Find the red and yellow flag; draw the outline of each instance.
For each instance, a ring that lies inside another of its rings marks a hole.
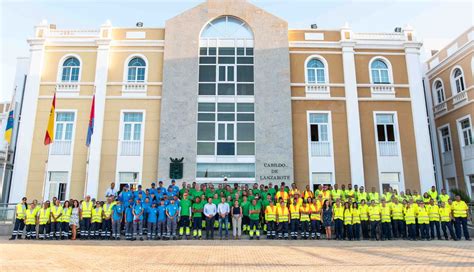
[[[55,116],[55,106],[56,98],[56,94],[55,92],[53,99],[51,108],[49,116],[48,124],[46,132],[44,141],[44,145],[48,145],[52,143],[54,138],[54,134]]]

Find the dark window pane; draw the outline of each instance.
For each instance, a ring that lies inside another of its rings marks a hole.
[[[237,69],[237,81],[240,82],[252,82],[254,81],[253,70],[253,66],[238,66]]]
[[[199,81],[202,82],[215,82],[216,80],[216,66],[214,65],[200,65],[199,70]]]
[[[203,112],[215,112],[215,103],[198,103],[198,111]]]
[[[238,114],[237,117],[237,121],[254,121],[254,114],[252,113],[250,114]]]
[[[228,65],[227,70],[228,68],[227,81],[234,81],[234,66],[229,66]]]
[[[221,95],[234,95],[235,93],[235,85],[233,84],[218,84],[218,94]]]
[[[205,84],[201,83],[200,85],[199,83],[199,95],[215,95],[215,84]]]
[[[216,55],[216,48],[209,48],[209,54],[207,54],[213,56]]]
[[[238,103],[237,106],[237,112],[254,112],[254,104],[252,103]]]
[[[237,94],[240,95],[254,95],[254,85],[252,84],[237,84]]]
[[[212,141],[215,140],[215,124],[213,123],[198,123],[198,134],[197,136],[198,140],[208,141]]]
[[[387,140],[390,141],[395,141],[394,128],[394,126],[392,125],[386,125],[387,127]]]
[[[235,48],[231,47],[233,48],[219,48],[219,55],[235,55]]]
[[[215,121],[215,114],[213,113],[199,113],[198,116],[198,121]]]
[[[378,137],[378,141],[384,141],[386,140],[384,128],[384,125],[377,125],[377,131]]]
[[[226,81],[226,67],[224,66],[219,66],[219,81]]]
[[[237,55],[244,55],[245,53],[245,48],[237,48]]]
[[[202,64],[215,64],[216,62],[216,57],[200,57],[199,63]]]
[[[237,155],[255,155],[255,144],[253,143],[237,143]]]
[[[239,64],[253,64],[253,57],[238,57],[237,62]]]
[[[232,112],[231,114],[218,114],[218,121],[234,121],[235,116]]]
[[[237,126],[237,140],[240,141],[254,141],[255,138],[254,125],[253,123],[238,123]]]
[[[233,103],[218,103],[218,112],[235,112],[235,104]]]
[[[200,50],[200,55],[207,55],[207,48],[203,47],[201,47]]]
[[[219,60],[219,64],[235,64],[235,58],[233,57],[219,57],[218,62]]]
[[[311,132],[311,141],[319,141],[318,126],[319,125],[312,125],[310,126]]]
[[[215,144],[213,143],[198,142],[197,145],[197,155],[214,155],[214,148]]]
[[[235,144],[233,143],[217,143],[217,155],[234,155],[235,153],[234,148],[235,150]]]
[[[247,48],[246,51],[247,51],[247,55],[254,55],[254,49],[252,48]]]

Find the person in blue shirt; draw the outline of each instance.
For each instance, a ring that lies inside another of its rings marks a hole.
[[[145,197],[144,201],[142,203],[143,209],[144,207],[143,220],[143,228],[144,236],[147,236],[148,230],[147,226],[148,218],[148,209],[151,208],[152,203],[150,201],[149,197]]]
[[[173,190],[172,187],[169,187],[167,193],[166,193],[169,199],[174,198],[175,194],[176,195]]]
[[[133,200],[131,199],[129,199],[128,204],[125,210],[125,232],[126,240],[132,240],[133,224],[133,218],[134,220],[133,211]]]
[[[143,241],[143,222],[144,214],[145,210],[141,202],[141,198],[137,198],[135,203],[133,207],[133,218],[134,216],[133,223],[133,230],[132,241],[136,240],[135,236],[136,237],[139,236],[140,241]]]
[[[120,193],[119,198],[123,204],[124,203],[125,205],[130,202],[129,201],[130,199],[133,200],[133,196],[132,192],[129,191],[129,185],[125,185],[122,192]]]
[[[167,224],[167,236],[172,238],[174,240],[178,239],[177,238],[176,234],[178,218],[179,216],[179,206],[175,203],[174,199],[171,199],[170,204],[166,206]]]
[[[176,182],[173,178],[171,181],[171,185],[169,186],[172,190],[174,194],[174,195],[178,195],[179,193],[179,186],[176,185]]]
[[[166,240],[167,239],[166,234],[166,206],[164,200],[165,199],[161,199],[160,204],[157,209],[158,209],[157,229],[157,238],[160,239]]]
[[[145,191],[142,190],[142,185],[138,185],[138,189],[134,192],[134,197],[135,199],[140,198],[143,203],[143,201],[144,199],[146,194]]]
[[[120,240],[120,236],[121,224],[124,212],[124,208],[120,200],[117,200],[115,205],[112,208],[112,240]]]
[[[170,204],[170,200],[166,194],[163,198],[164,198],[164,202],[165,206],[168,206]]]
[[[166,197],[166,191],[165,193],[164,189],[160,188],[157,189],[157,193],[156,195],[157,199],[162,200],[160,199],[164,198],[165,195]]]
[[[156,196],[158,192],[156,186],[157,185],[153,182],[151,185],[151,188],[148,189],[150,193],[150,195],[155,194],[155,196]]]
[[[148,232],[147,233],[147,240],[154,239],[152,240],[156,240],[156,230],[158,215],[158,209],[155,202],[154,204],[153,202],[152,206],[147,209],[148,220],[147,227]]]

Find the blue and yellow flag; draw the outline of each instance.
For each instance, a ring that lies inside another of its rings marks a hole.
[[[14,120],[14,111],[12,108],[9,113],[7,122],[5,131],[4,138],[8,143],[9,144],[11,144],[12,132],[13,132]]]

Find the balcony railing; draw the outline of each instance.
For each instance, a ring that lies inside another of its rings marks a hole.
[[[474,144],[472,144],[463,147],[463,159],[466,160],[474,159]]]
[[[48,36],[51,37],[68,37],[72,36],[81,37],[98,37],[100,32],[100,31],[95,29],[91,30],[85,29],[50,29],[49,32]]]
[[[467,92],[465,91],[463,91],[453,96],[453,105],[459,104],[460,103],[464,101],[467,101],[468,95],[467,97]]]
[[[443,165],[449,165],[453,163],[453,156],[452,151],[447,151],[442,153],[442,161]]]
[[[61,82],[56,85],[56,90],[59,92],[69,92],[73,93],[74,92],[78,92],[79,90],[79,84],[76,82]]]
[[[434,107],[434,113],[439,113],[444,111],[447,110],[447,105],[445,101],[444,101],[440,103]]]
[[[71,150],[72,142],[71,140],[57,140],[52,142],[50,153],[52,155],[69,155],[71,154]]]
[[[123,87],[123,91],[125,92],[134,93],[141,93],[146,91],[146,83],[130,82],[126,82],[128,83],[124,83]]]
[[[121,156],[140,156],[141,150],[141,141],[122,141],[121,144]]]
[[[395,93],[394,87],[392,85],[382,84],[376,84],[372,86],[371,89],[372,94],[383,95],[394,95]]]
[[[363,40],[405,40],[405,37],[403,33],[354,33],[354,39]]]
[[[398,143],[394,141],[381,141],[383,142],[378,142],[379,148],[379,155],[382,156],[398,156]]]
[[[311,142],[311,156],[314,157],[327,157],[331,156],[330,145],[330,143],[328,142]]]
[[[319,94],[328,94],[329,92],[329,86],[324,84],[307,84],[306,87],[306,92],[310,93]]]

